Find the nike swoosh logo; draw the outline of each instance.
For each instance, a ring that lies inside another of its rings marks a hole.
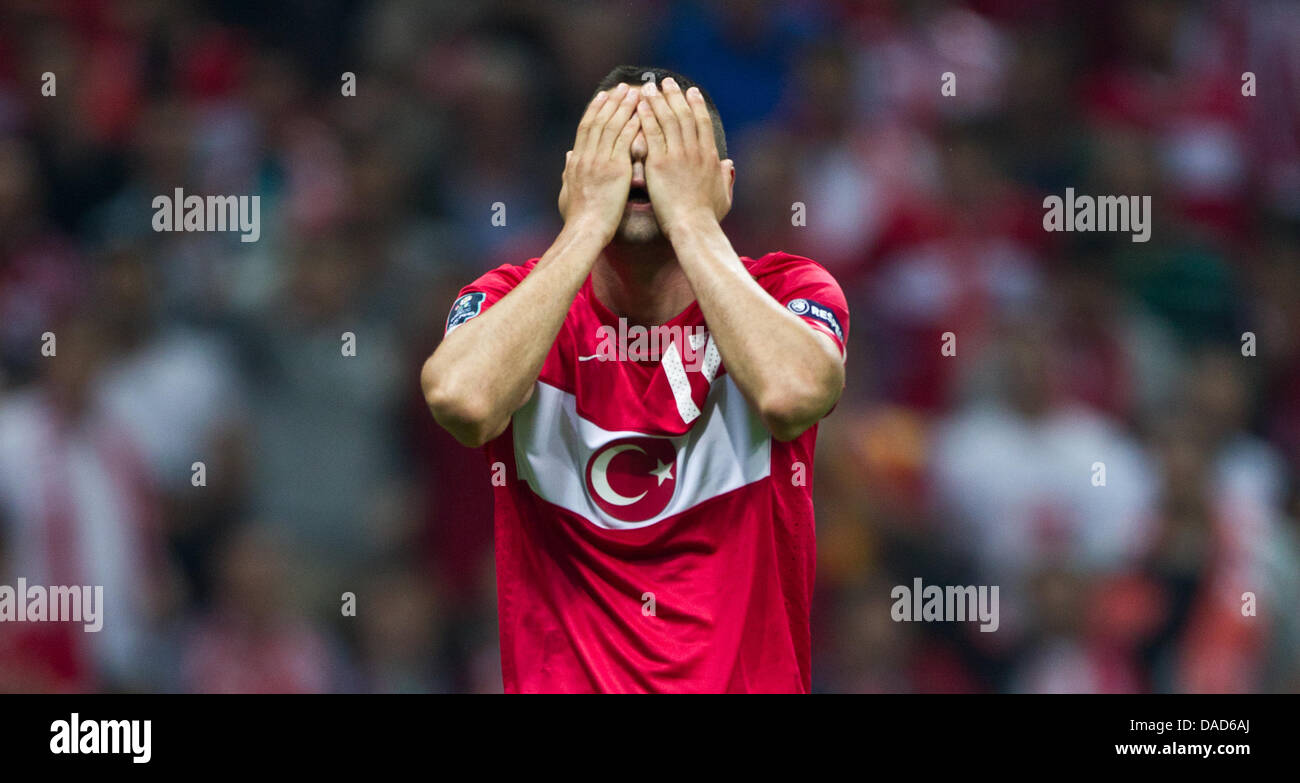
[[[594,354],[587,356],[579,356],[577,360],[581,362],[588,361],[594,359],[599,358],[600,354]]]

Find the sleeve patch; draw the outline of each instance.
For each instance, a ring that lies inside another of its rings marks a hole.
[[[480,314],[486,297],[486,293],[477,291],[465,294],[456,300],[452,307],[447,320],[445,333],[449,333],[459,326]]]
[[[836,316],[828,307],[812,300],[801,298],[790,301],[786,306],[788,310],[801,317],[819,322],[825,326],[840,342],[844,344],[844,334]]]

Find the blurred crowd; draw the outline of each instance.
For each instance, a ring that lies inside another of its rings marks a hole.
[[[1105,0],[1080,6],[1063,0],[622,2],[7,0],[0,8],[0,584],[103,584],[109,604],[100,634],[51,623],[0,624],[0,691],[499,691],[489,472],[482,455],[459,446],[427,415],[416,380],[459,288],[489,268],[541,255],[559,228],[554,199],[573,127],[596,82],[620,62],[673,67],[703,84],[719,105],[737,167],[736,206],[723,225],[742,256],[784,250],[818,259],[842,282],[852,313],[846,396],[820,431],[816,481],[819,563],[814,615],[814,690],[830,692],[1300,691],[1300,7],[1286,0]],[[155,233],[151,201],[174,191],[261,196],[261,240],[242,244],[237,233]],[[1044,232],[1042,199],[1071,187],[1080,193],[1151,196],[1152,236]],[[998,585],[1001,627],[892,621],[892,586]]]

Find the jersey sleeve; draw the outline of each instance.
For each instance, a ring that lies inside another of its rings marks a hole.
[[[759,283],[780,303],[814,329],[832,338],[840,350],[842,358],[846,358],[846,349],[849,327],[849,312],[846,298],[839,284],[827,270],[810,259],[782,253],[766,255],[753,270]]]
[[[452,305],[445,324],[444,335],[449,334],[455,329],[486,311],[519,284],[535,262],[530,262],[524,266],[503,265],[486,273],[470,284],[463,287]]]

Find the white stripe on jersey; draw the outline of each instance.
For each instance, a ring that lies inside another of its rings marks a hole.
[[[540,498],[572,512],[605,529],[633,529],[647,526],[684,512],[705,501],[770,476],[771,441],[769,433],[750,409],[729,375],[712,385],[701,418],[684,435],[668,438],[677,452],[677,473],[673,497],[661,513],[644,521],[629,522],[611,518],[588,495],[585,470],[592,455],[606,445],[621,438],[646,437],[642,432],[605,430],[577,414],[575,396],[539,380],[528,403],[515,413],[513,421],[515,457],[519,475]]]

